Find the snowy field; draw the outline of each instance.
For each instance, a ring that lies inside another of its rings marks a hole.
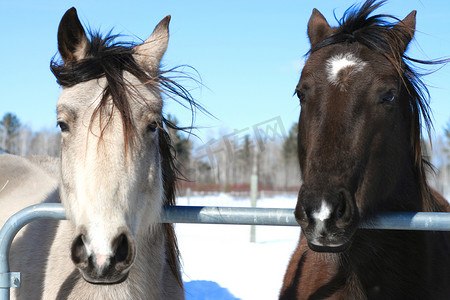
[[[250,225],[212,225],[190,224],[177,224],[176,228],[183,266],[183,278],[185,282],[186,300],[229,300],[233,299],[252,300],[269,300],[277,299],[288,261],[297,243],[300,233],[300,227],[270,226],[256,226],[256,243],[250,243]],[[190,197],[189,201],[185,198],[177,198],[177,205],[207,206],[225,206],[250,207],[250,198],[234,198],[221,193],[221,195],[197,197]],[[257,203],[257,207],[284,208],[294,208],[297,200],[295,195],[288,195],[259,199]]]

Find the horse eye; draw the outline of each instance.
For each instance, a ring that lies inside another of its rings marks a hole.
[[[61,132],[67,132],[69,131],[69,127],[68,124],[63,121],[57,121],[57,126],[60,128]]]
[[[158,127],[158,123],[155,121],[151,123],[147,126],[147,132],[154,132],[156,131]]]
[[[305,100],[305,95],[302,91],[298,90],[295,91],[295,92],[297,96],[300,101],[300,103],[303,103]]]
[[[390,90],[390,91],[383,95],[382,100],[381,98],[381,103],[390,103],[394,102],[395,98],[396,98],[396,94],[394,90]]]

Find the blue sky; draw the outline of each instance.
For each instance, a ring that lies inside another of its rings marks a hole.
[[[15,113],[23,123],[35,130],[55,127],[56,120],[55,107],[60,91],[49,69],[49,62],[57,50],[56,34],[59,21],[66,10],[75,5],[83,25],[106,32],[114,27],[114,32],[126,35],[123,39],[137,41],[148,37],[157,23],[168,14],[172,15],[169,47],[162,64],[167,68],[185,64],[193,66],[199,72],[204,87],[198,89],[193,83],[186,83],[195,98],[209,110],[217,119],[198,114],[194,125],[200,127],[197,133],[205,143],[209,138],[235,130],[241,130],[274,118],[280,118],[287,130],[298,118],[300,108],[293,94],[309,44],[306,34],[306,27],[313,8],[318,8],[332,25],[336,25],[333,13],[340,18],[342,13],[356,1],[334,1],[330,0],[312,1],[138,1],[129,0],[124,1],[38,1],[0,1],[0,35],[2,42],[0,49],[0,59],[2,71],[0,77],[0,118],[7,112]],[[410,55],[417,58],[430,59],[450,56],[450,2],[443,0],[391,0],[380,9],[379,13],[389,13],[402,18],[414,9],[418,10],[416,42],[410,48]],[[430,88],[436,133],[442,135],[443,129],[450,120],[450,66],[446,66],[426,78],[426,82],[436,88]],[[177,105],[167,103],[165,112],[176,115],[183,125],[190,125],[190,112]]]

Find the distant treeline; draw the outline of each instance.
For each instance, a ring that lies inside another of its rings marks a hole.
[[[297,156],[297,124],[286,130],[280,116],[240,130],[236,130],[218,137],[213,138],[199,145],[193,144],[194,136],[182,131],[168,129],[173,145],[177,160],[177,167],[183,175],[184,179],[179,182],[180,193],[185,193],[188,188],[192,191],[211,192],[225,192],[246,193],[250,188],[250,177],[257,174],[259,190],[274,191],[297,192],[301,184],[301,179]],[[13,114],[7,112],[0,121],[0,147],[9,153],[21,155],[38,155],[59,156],[60,150],[60,133],[56,129],[52,130],[47,129],[36,132],[21,124],[19,118]],[[450,124],[443,136],[439,136],[434,142],[432,151],[429,143],[424,140],[423,144],[430,161],[435,165],[434,171],[430,172],[430,184],[436,189],[448,197],[450,196]],[[177,118],[169,115],[168,119],[174,124],[178,124]]]
[[[16,115],[7,112],[0,121],[0,148],[5,151],[12,154],[23,155],[21,156],[32,155],[59,156],[60,150],[60,134],[56,129],[56,125],[54,130],[47,129],[35,132],[26,125],[22,125],[19,119]]]

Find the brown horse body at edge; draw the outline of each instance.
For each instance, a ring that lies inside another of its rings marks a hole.
[[[403,21],[384,15],[370,16],[383,2],[368,0],[359,8],[352,8],[346,12],[338,27],[331,27],[321,13],[315,9],[307,26],[311,49],[296,90],[301,106],[298,135],[298,155],[304,183],[299,193],[295,216],[302,229],[302,235],[287,269],[279,299],[450,299],[450,232],[430,232],[358,229],[359,224],[384,211],[450,211],[448,202],[427,185],[425,168],[428,163],[423,159],[420,145],[422,120],[427,126],[431,126],[426,88],[409,62],[434,63],[410,59],[404,53],[414,35],[416,11],[411,12]],[[388,23],[386,19],[395,19],[395,23]]]

